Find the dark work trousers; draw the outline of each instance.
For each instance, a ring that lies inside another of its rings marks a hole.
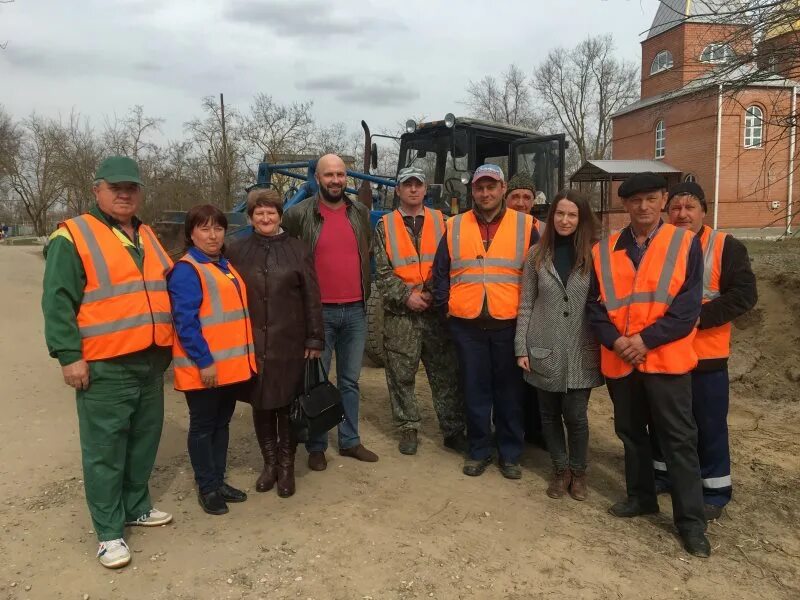
[[[229,424],[235,409],[237,399],[241,394],[241,384],[185,392],[189,413],[188,452],[200,493],[207,494],[217,489],[224,483],[229,439]]]
[[[519,463],[524,444],[523,407],[526,385],[522,377],[522,371],[517,367],[514,347],[515,323],[499,329],[482,329],[466,320],[451,318],[449,322],[453,340],[457,351],[465,400],[465,409],[470,458],[478,461],[491,456],[492,424],[493,411],[497,447],[500,461],[509,464]]]
[[[537,390],[541,414],[542,430],[555,471],[563,471],[568,467],[574,472],[582,473],[586,470],[589,433],[587,409],[591,389],[569,389],[566,393]],[[564,429],[566,425],[567,439],[565,442]]]
[[[729,407],[729,378],[727,368],[710,371],[693,371],[692,376],[692,408],[698,431],[698,453],[702,478],[704,503],[721,507],[730,502],[732,495],[732,487],[727,419]],[[671,488],[659,442],[657,427],[651,429],[651,441],[653,449],[653,463],[656,479],[666,490]]]
[[[607,386],[614,405],[615,431],[624,444],[626,486],[628,496],[637,499],[644,508],[657,505],[651,446],[647,426],[652,421],[660,433],[665,462],[672,484],[672,497],[674,520],[677,528],[682,535],[704,531],[706,524],[704,516],[702,488],[697,450],[697,429],[692,413],[691,386],[691,374],[679,375],[645,374],[635,370],[624,378],[607,380]]]

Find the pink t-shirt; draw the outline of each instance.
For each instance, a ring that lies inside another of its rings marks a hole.
[[[346,206],[343,201],[339,209],[331,209],[320,201],[319,208],[323,221],[321,231],[314,250],[315,266],[323,303],[344,303],[363,300],[361,276],[361,263],[356,236],[346,212]]]

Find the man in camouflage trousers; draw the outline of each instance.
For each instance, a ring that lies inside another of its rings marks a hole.
[[[425,173],[416,167],[407,167],[399,172],[395,193],[399,199],[398,209],[384,216],[377,224],[373,239],[377,284],[384,303],[384,346],[386,354],[386,377],[394,419],[401,433],[399,452],[409,455],[416,454],[421,416],[415,393],[415,378],[421,359],[426,370],[432,394],[432,399],[446,447],[462,452],[466,451],[466,444],[463,399],[458,388],[457,356],[441,316],[433,309],[430,283],[433,258],[445,227],[443,214],[422,204],[426,193]]]

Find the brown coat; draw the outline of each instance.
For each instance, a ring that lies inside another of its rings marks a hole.
[[[274,409],[288,405],[301,388],[304,370],[304,350],[308,348],[322,350],[324,346],[324,331],[321,302],[313,255],[304,242],[291,237],[285,232],[272,236],[262,236],[256,233],[234,244],[226,250],[226,256],[242,276],[247,287],[248,305],[252,325],[258,374],[253,380],[250,402],[255,410]]]

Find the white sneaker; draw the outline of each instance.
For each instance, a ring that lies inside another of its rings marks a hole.
[[[171,514],[159,510],[155,508],[152,508],[134,521],[124,523],[127,526],[137,526],[152,527],[164,525],[170,523],[173,518]]]
[[[119,538],[117,539],[101,542],[100,541],[97,557],[102,565],[107,568],[114,569],[123,567],[129,564],[131,557],[130,551],[124,539]]]

